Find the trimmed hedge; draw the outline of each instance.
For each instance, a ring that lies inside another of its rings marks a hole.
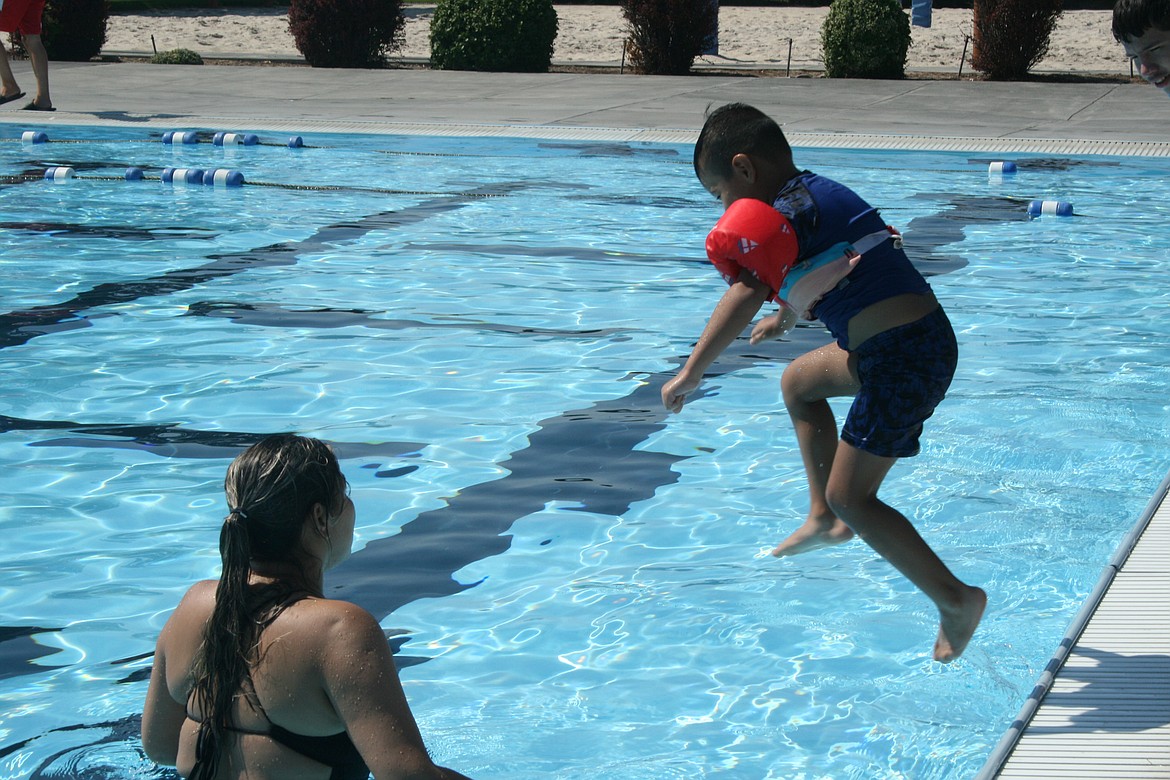
[[[405,20],[403,16],[401,0],[292,0],[289,7],[289,28],[297,48],[311,66],[343,68],[376,68],[385,66],[385,57],[402,43]]]
[[[548,72],[559,26],[552,0],[438,0],[430,26],[431,64],[435,69],[501,72]]]
[[[620,4],[628,24],[630,61],[634,72],[657,75],[684,75],[689,73],[694,61],[707,47],[708,42],[717,31],[718,5],[712,0],[623,0]]]
[[[825,72],[828,77],[839,78],[904,79],[908,48],[911,43],[910,21],[898,0],[833,0],[823,24],[821,34]]]
[[[42,40],[49,60],[85,62],[90,60],[99,54],[105,42],[109,12],[109,6],[106,0],[46,0],[42,18]]]
[[[149,61],[154,64],[203,65],[203,59],[198,53],[188,49],[181,48],[156,53]]]
[[[1062,12],[1062,0],[975,0],[972,63],[974,68],[994,80],[1009,80],[1021,78],[1047,54],[1052,33]]]

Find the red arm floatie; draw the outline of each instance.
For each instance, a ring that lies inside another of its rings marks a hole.
[[[707,236],[706,247],[708,257],[730,285],[737,281],[742,270],[747,270],[772,290],[769,300],[775,300],[786,274],[798,256],[798,246],[795,232],[786,218],[765,202],[748,198],[742,198],[733,202]]]

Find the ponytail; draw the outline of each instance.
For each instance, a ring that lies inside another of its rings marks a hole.
[[[334,454],[322,441],[291,435],[272,436],[249,448],[232,462],[224,482],[230,509],[220,530],[219,541],[222,569],[215,596],[215,604],[192,667],[193,685],[190,696],[201,717],[196,746],[195,767],[188,780],[214,780],[225,745],[225,733],[233,729],[235,704],[241,694],[258,708],[249,676],[258,658],[260,634],[305,587],[302,582],[279,582],[274,586],[256,589],[249,584],[252,560],[295,561],[300,551],[300,536],[305,517],[318,502],[332,513],[345,494],[345,481]]]
[[[257,626],[247,607],[251,549],[248,531],[244,523],[248,516],[236,507],[225,519],[220,531],[219,545],[222,563],[222,571],[216,590],[213,612],[204,632],[203,644],[196,656],[193,667],[195,682],[190,696],[202,715],[196,745],[196,766],[189,780],[211,780],[216,776],[225,733],[231,728],[234,701],[248,675],[256,648]]]

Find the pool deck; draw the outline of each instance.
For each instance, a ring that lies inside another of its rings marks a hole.
[[[54,125],[96,124],[165,129],[485,135],[621,141],[692,142],[707,107],[733,101],[751,102],[780,120],[794,145],[970,151],[1170,156],[1170,98],[1145,84],[991,83],[945,80],[862,81],[704,74],[681,78],[592,73],[496,74],[399,69],[366,71],[247,66],[164,66],[135,63],[51,63],[50,78],[57,113],[21,111],[22,100],[0,107],[0,136],[14,137],[21,130],[44,130],[52,140]],[[1164,482],[1080,613],[1018,716],[978,778],[1170,778],[1170,507]],[[35,86],[27,62],[17,61],[12,66],[26,92]]]
[[[240,65],[168,66],[139,63],[53,63],[49,75],[57,113],[21,111],[22,100],[0,106],[0,122],[46,129],[55,124],[102,123],[174,129],[329,131],[388,133],[497,134],[625,140],[692,141],[707,107],[737,100],[755,104],[778,119],[795,144],[1047,152],[1059,147],[1069,153],[1170,154],[1170,99],[1146,84],[993,83],[947,80],[864,81],[705,74],[678,78],[594,73],[502,74],[407,69],[345,70]],[[16,61],[13,67],[25,91],[35,88],[27,61]]]

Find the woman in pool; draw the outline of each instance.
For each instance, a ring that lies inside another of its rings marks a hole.
[[[352,780],[414,778],[466,779],[463,775],[432,763],[407,703],[384,632],[371,614],[353,604],[323,597],[323,573],[349,556],[356,513],[334,453],[321,441],[283,434],[263,440],[235,458],[224,481],[229,511],[220,532],[221,578],[193,585],[159,634],[142,723],[143,744],[149,758],[176,767],[184,777],[208,780],[223,778]]]

